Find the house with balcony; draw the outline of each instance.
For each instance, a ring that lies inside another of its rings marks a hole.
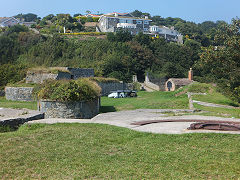
[[[168,28],[170,27],[163,26],[159,26],[153,25],[155,26],[150,26],[150,29],[149,30],[151,35],[155,36],[155,37],[159,36],[157,37],[164,37],[167,41],[171,41],[178,42],[178,43],[183,44],[183,37],[178,31],[173,28],[175,27]]]
[[[0,27],[10,27],[18,24],[21,22],[19,20],[13,17],[0,17]]]
[[[99,20],[98,26],[96,30],[99,32],[115,32],[119,30],[120,29],[125,29],[129,31],[132,35],[135,35],[139,33],[139,32],[148,33],[149,33],[149,29],[151,20],[146,16],[147,17],[143,18],[133,17],[131,14],[127,13],[110,13],[108,14],[102,15]]]
[[[143,32],[144,34],[148,34],[154,37],[162,37],[169,41],[177,42],[181,44],[183,43],[183,36],[177,31],[172,26],[171,28],[164,26],[151,26],[150,24],[152,20],[150,19],[146,16],[144,18],[134,17],[129,13],[121,13],[113,12],[115,13],[110,13],[100,16],[99,22],[98,23],[96,27],[96,31],[99,32],[116,32],[120,29],[125,29],[129,31],[133,35],[135,35],[139,33],[139,32]]]

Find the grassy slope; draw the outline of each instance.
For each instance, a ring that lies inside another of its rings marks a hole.
[[[233,106],[237,106],[235,107],[237,108],[229,109],[225,108],[221,108],[207,107],[199,105],[195,103],[194,102],[194,107],[201,110],[205,111],[209,111],[206,113],[202,113],[202,115],[209,115],[227,117],[231,117],[240,118],[240,107],[237,107],[239,104],[235,102],[218,92],[217,93],[216,87],[214,87],[208,84],[209,88],[210,88],[206,95],[194,95],[193,98],[195,100],[212,103],[226,105]]]
[[[188,107],[188,102],[187,95],[184,95],[177,97],[174,96],[175,92],[159,92],[155,91],[157,92],[138,92],[138,97],[136,98],[116,98],[118,99],[103,97],[101,98],[102,112],[118,110],[117,111],[125,110],[138,109],[187,109]]]
[[[13,101],[9,101],[4,98],[6,97],[0,97],[0,107],[5,108],[25,108],[35,110],[37,110],[37,102],[27,102]]]
[[[80,179],[236,179],[240,177],[240,135],[208,134],[170,135],[161,135],[136,132],[128,129],[104,125],[84,124],[58,124],[56,125],[41,125],[23,126],[16,132],[12,132],[0,134],[0,176],[4,179],[38,179],[42,178],[49,179],[71,179],[75,178]]]
[[[235,102],[234,102],[230,99],[218,92],[217,92],[215,88],[213,88],[206,94],[208,95],[194,95],[193,99],[195,100],[199,100],[200,101],[212,103],[225,105],[234,106],[238,106],[240,105]]]

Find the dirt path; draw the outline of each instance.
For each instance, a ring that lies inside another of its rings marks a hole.
[[[237,107],[231,106],[223,105],[211,103],[205,102],[194,100],[193,99],[193,103],[196,103],[203,106],[211,107],[215,107],[220,108],[218,107],[223,108],[233,109]]]

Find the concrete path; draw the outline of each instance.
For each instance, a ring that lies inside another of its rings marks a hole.
[[[39,113],[38,111],[26,109],[16,109],[4,108],[0,108],[0,121],[13,118],[19,118],[28,116],[33,114],[34,115]]]
[[[211,103],[204,102],[195,100],[193,100],[193,103],[196,103],[203,106],[213,107],[217,107],[224,108],[233,109],[237,107],[231,106],[223,105]]]
[[[202,130],[186,130],[193,122],[169,122],[149,124],[142,126],[136,125],[132,125],[132,123],[136,122],[154,120],[164,120],[168,119],[175,120],[194,120],[217,121],[223,121],[240,122],[240,119],[230,118],[225,118],[209,116],[190,115],[184,116],[166,116],[165,112],[191,112],[191,110],[167,110],[155,109],[157,110],[149,109],[137,109],[139,110],[125,111],[115,112],[100,114],[93,118],[88,120],[84,119],[49,119],[37,120],[29,122],[27,124],[38,123],[44,123],[48,124],[61,123],[88,123],[105,124],[123,127],[138,131],[162,134],[173,134],[196,133],[221,133],[240,134],[240,132],[236,131],[224,131]]]

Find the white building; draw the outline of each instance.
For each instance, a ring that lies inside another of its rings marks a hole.
[[[9,27],[19,24],[19,20],[15,19],[17,18],[11,17],[0,17],[0,27]]]
[[[155,26],[150,26],[150,32],[152,35],[153,33],[155,37],[158,36],[164,37],[166,40],[170,41],[174,41],[178,42],[182,44],[183,42],[183,37],[178,31],[174,30],[174,27],[170,28],[169,28],[165,26],[160,26],[162,27],[158,26],[154,25]]]

